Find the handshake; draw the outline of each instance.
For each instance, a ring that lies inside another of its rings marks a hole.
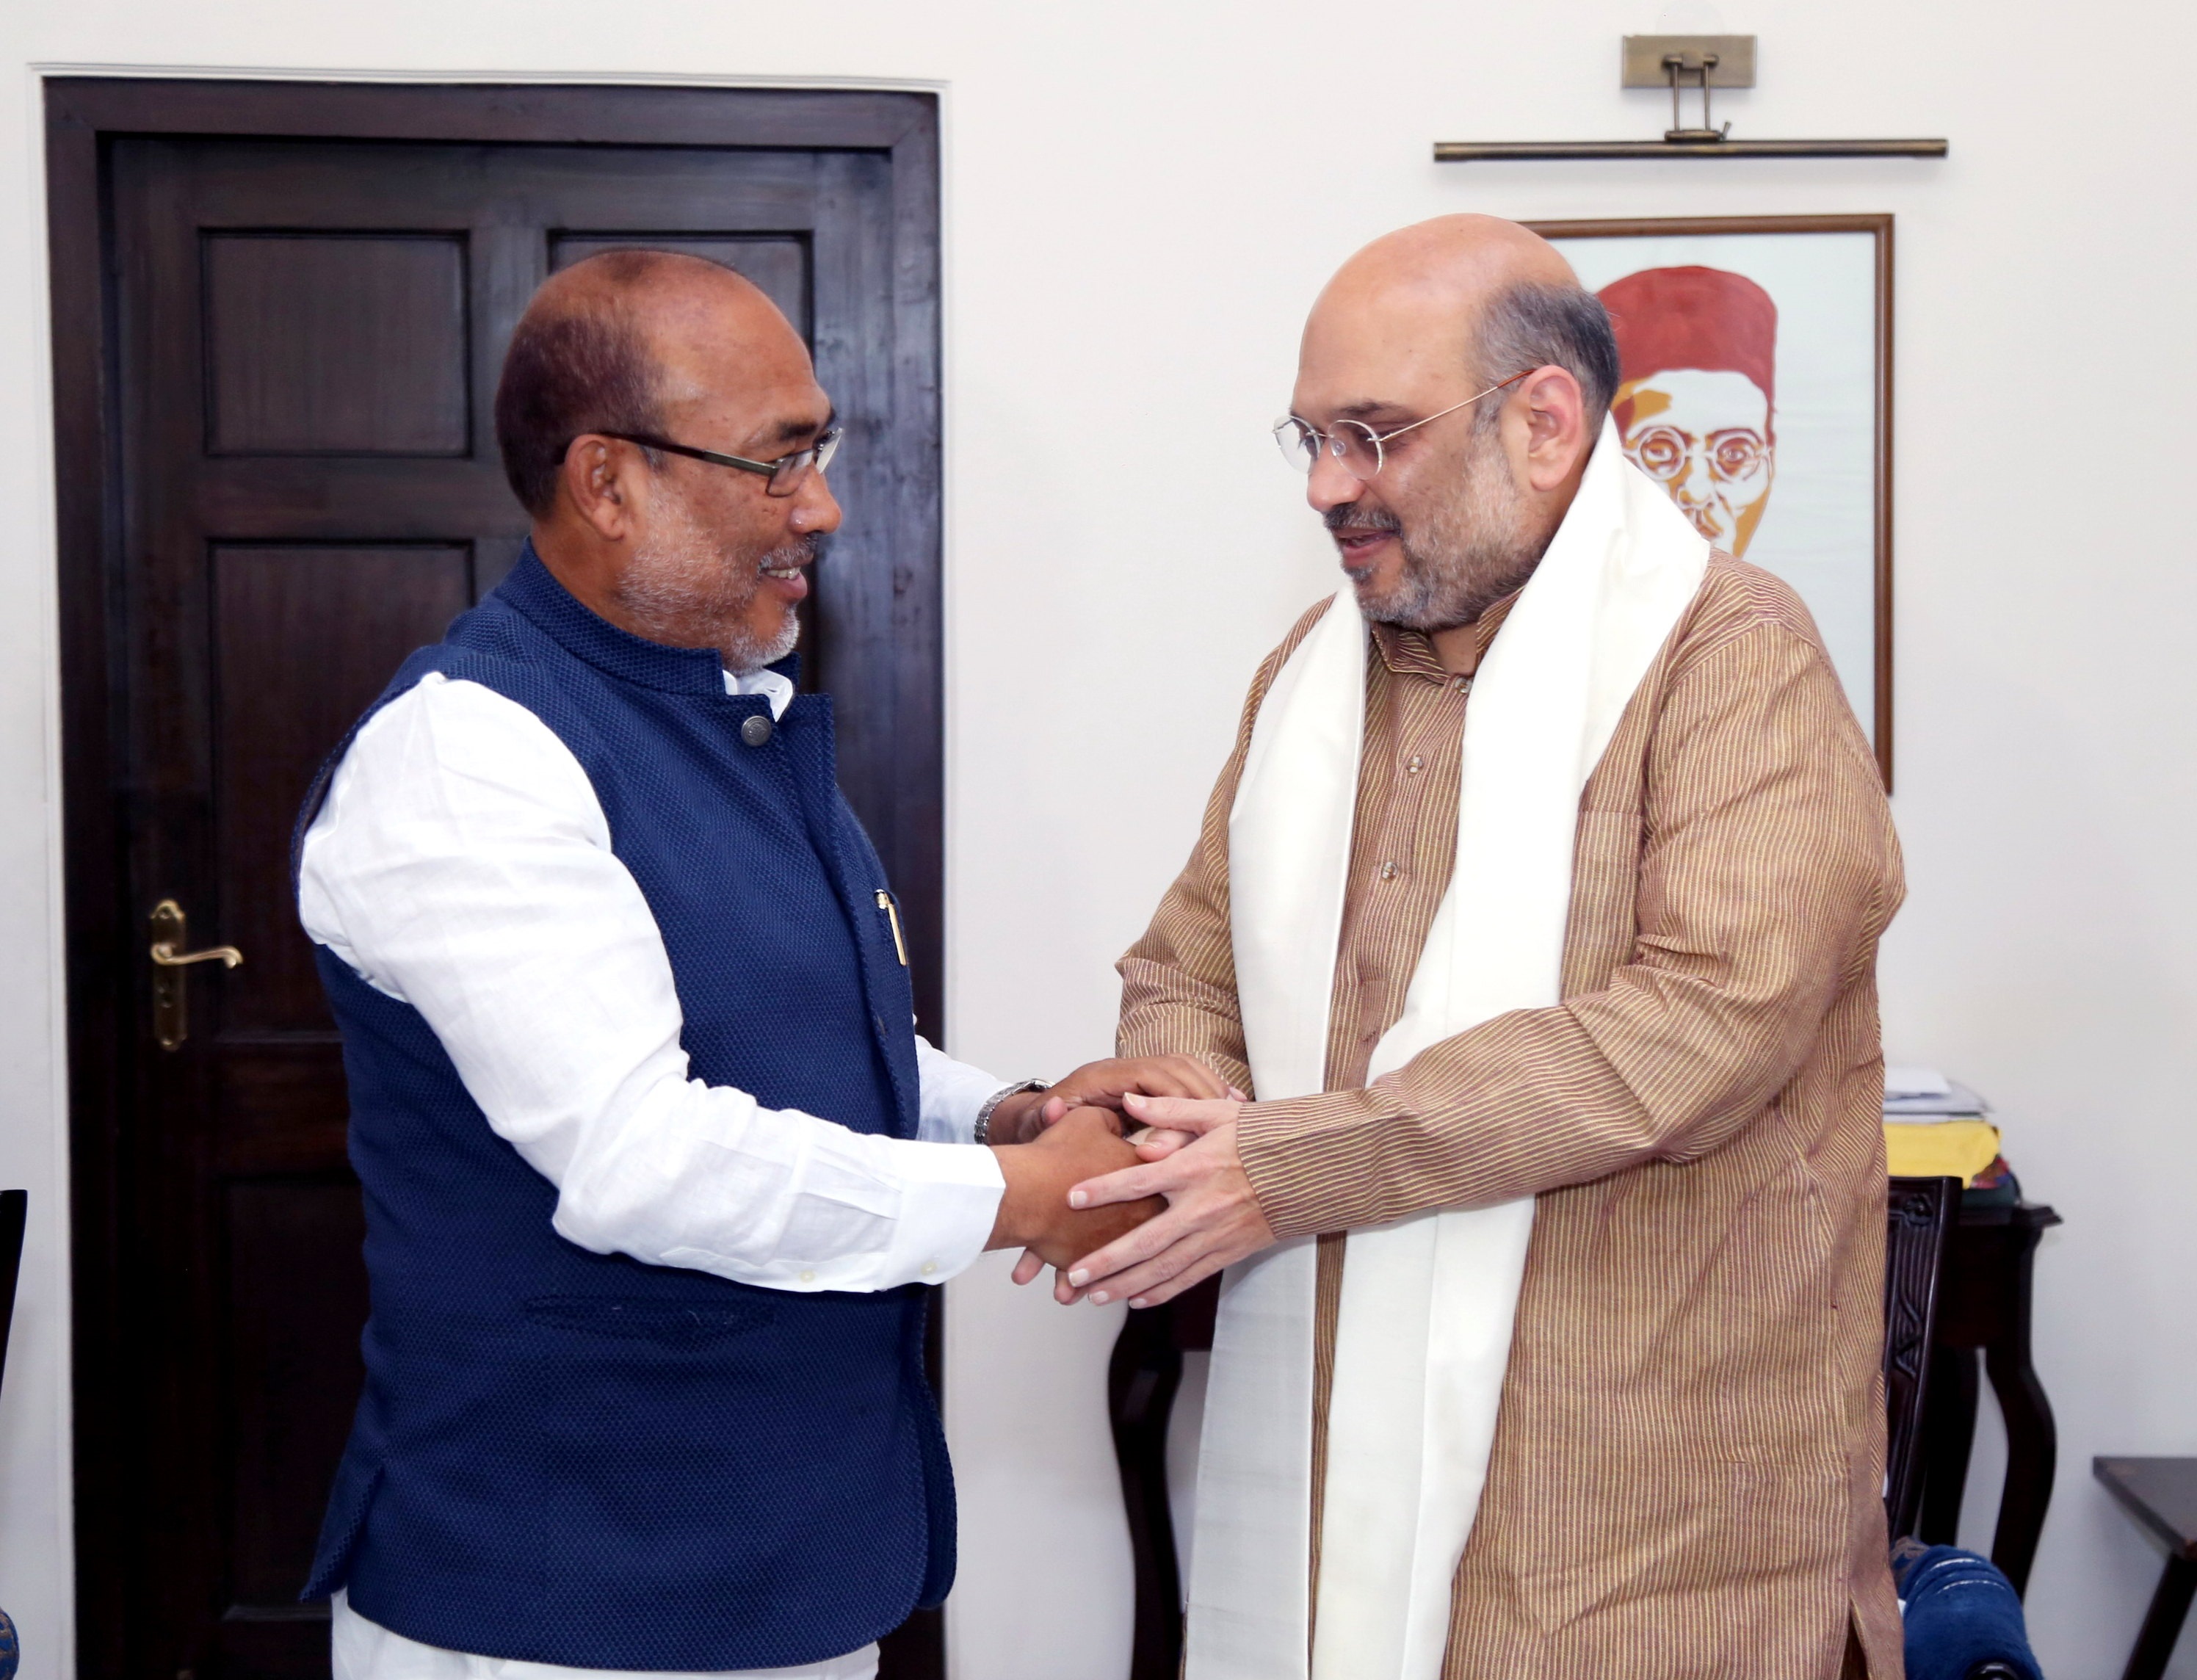
[[[1023,1248],[1013,1281],[1027,1284],[1048,1264],[1056,1268],[1055,1298],[1061,1301],[1127,1300],[1133,1308],[1158,1304],[1273,1239],[1235,1152],[1235,1122],[1244,1096],[1193,1057],[1180,1055],[1099,1061],[1080,1068],[1047,1092],[1017,1094],[1003,1101],[992,1116],[988,1136],[1006,1184],[988,1248]]]

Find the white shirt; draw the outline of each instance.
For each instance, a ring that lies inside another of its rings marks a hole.
[[[971,1146],[976,1112],[1005,1082],[917,1041],[921,1094],[918,1141],[856,1133],[824,1116],[762,1107],[751,1093],[691,1078],[669,957],[639,885],[611,850],[609,827],[592,785],[572,753],[534,713],[483,686],[431,674],[374,716],[354,739],[303,846],[299,910],[307,931],[379,990],[415,1008],[435,1032],[491,1127],[559,1190],[553,1227],[577,1246],[788,1291],[876,1291],[913,1282],[940,1283],[971,1264],[988,1240],[1005,1185],[991,1151]],[[415,1680],[470,1671],[422,1666],[438,1654],[357,1618],[337,1600],[336,1642],[351,1651],[351,1680]],[[726,680],[728,692],[763,693],[778,716],[793,697],[785,678],[767,671]]]
[[[612,1671],[577,1669],[521,1660],[492,1659],[440,1649],[406,1639],[351,1611],[340,1590],[334,1596],[331,1648],[333,1680],[606,1680]],[[709,1675],[619,1674],[617,1680],[876,1680],[878,1660],[878,1646],[870,1644],[855,1652],[815,1665],[735,1673],[722,1671]]]

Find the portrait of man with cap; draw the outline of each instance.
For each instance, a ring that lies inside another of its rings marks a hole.
[[[1769,294],[1753,280],[1705,265],[1649,269],[1614,281],[1597,293],[1610,316],[1620,352],[1622,381],[1611,408],[1627,458],[1667,490],[1701,536],[1734,557],[1743,557],[1765,513],[1775,473],[1775,368],[1777,310]]]

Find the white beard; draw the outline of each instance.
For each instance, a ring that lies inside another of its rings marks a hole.
[[[761,585],[763,568],[813,557],[810,545],[800,542],[745,561],[728,554],[683,501],[668,496],[658,500],[659,514],[648,540],[637,546],[613,596],[652,638],[675,646],[717,646],[728,670],[746,675],[784,658],[797,643],[800,628],[797,615],[788,610],[778,631],[758,641],[743,621]]]

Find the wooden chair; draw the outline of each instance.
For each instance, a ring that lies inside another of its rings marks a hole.
[[[0,1190],[0,1376],[3,1376],[26,1224],[27,1190]],[[0,1680],[13,1680],[20,1664],[20,1648],[15,1627],[4,1611],[0,1609]]]
[[[26,1190],[0,1190],[0,1376],[3,1376],[26,1231],[28,1198]]]
[[[2167,1550],[2165,1569],[2124,1673],[2124,1680],[2158,1680],[2163,1677],[2197,1590],[2197,1457],[2137,1458],[2099,1457],[2093,1459],[2094,1474],[2127,1512]]]
[[[1884,1296],[1885,1338],[1882,1364],[1887,1411],[1886,1507],[1889,1539],[1895,1543],[1915,1533],[1922,1510],[1923,1424],[1941,1279],[1951,1236],[1960,1204],[1961,1181],[1951,1178],[1893,1178],[1887,1180],[1887,1218]]]
[[[1167,1306],[1129,1313],[1109,1363],[1109,1410],[1133,1551],[1135,1592],[1130,1680],[1177,1680],[1182,1657],[1184,1594],[1167,1482],[1167,1434],[1185,1352],[1210,1350],[1218,1299],[1217,1278],[1192,1289]],[[1960,1199],[1960,1181],[1951,1179],[1888,1179],[1884,1362],[1888,1418],[1887,1513],[1893,1538],[1912,1532],[1922,1501],[1921,1438],[1940,1273]]]

